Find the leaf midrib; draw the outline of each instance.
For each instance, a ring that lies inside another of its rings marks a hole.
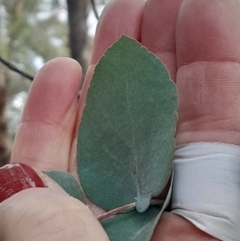
[[[126,79],[126,77],[124,73],[123,75],[125,83],[126,91],[126,101],[127,105],[126,105],[130,120],[132,129],[132,140],[133,152],[135,167],[135,173],[133,173],[135,183],[137,191],[137,196],[140,192],[140,184],[138,176],[138,157],[136,149],[135,135],[135,131],[134,124],[131,112],[129,108],[130,105],[128,97],[129,93],[128,82]]]

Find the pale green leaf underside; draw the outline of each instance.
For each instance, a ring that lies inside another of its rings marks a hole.
[[[101,223],[107,234],[110,240],[111,241],[124,241],[122,240],[131,241],[148,241],[151,237],[154,229],[159,218],[159,214],[161,209],[160,207],[150,206],[144,213],[140,213],[135,210],[128,213],[120,214],[102,221]]]
[[[45,174],[51,178],[57,183],[71,196],[81,201],[82,202],[86,203],[85,198],[85,196],[82,188],[78,183],[74,177],[74,176],[70,174],[65,172],[54,171],[50,171],[48,172],[44,172],[44,174]]]
[[[174,146],[174,139],[176,119],[177,98],[175,84],[169,80],[169,75],[163,64],[152,54],[134,40],[123,36],[113,46],[108,49],[97,65],[87,95],[86,104],[79,129],[78,142],[78,170],[85,193],[95,204],[105,209],[110,210],[123,205],[137,201],[137,211],[142,212],[148,208],[151,197],[159,194],[165,186],[171,171]]]

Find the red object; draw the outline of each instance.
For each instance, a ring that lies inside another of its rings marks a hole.
[[[0,168],[0,202],[1,202],[15,194],[19,192],[20,191],[30,188],[39,187],[45,187],[44,183],[43,182],[36,172],[30,167],[24,164],[18,163],[16,164],[9,164],[4,166]]]

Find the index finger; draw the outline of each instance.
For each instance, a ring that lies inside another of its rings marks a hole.
[[[175,1],[167,0],[148,0],[145,7],[143,15],[142,26],[141,40],[142,44],[148,48],[152,52],[165,64],[169,71],[171,79],[175,81],[176,75],[177,66],[176,61],[176,46],[175,33],[178,13],[183,0],[173,0]]]
[[[77,102],[77,95],[80,83],[81,75],[81,69],[79,65],[76,61],[65,58],[58,58],[47,63],[39,72],[35,78],[32,85],[17,134],[15,138],[12,153],[11,163],[20,162],[29,165],[34,168],[45,171],[50,170],[68,171],[70,150],[73,136],[73,130],[76,118]]]

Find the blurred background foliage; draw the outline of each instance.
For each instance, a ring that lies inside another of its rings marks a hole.
[[[39,1],[25,0],[2,0],[0,12],[1,19],[0,40],[0,50],[1,56],[17,66],[18,68],[23,70],[30,74],[34,75],[43,63],[55,57],[62,56],[68,56],[69,52],[67,43],[68,35],[67,21],[61,18],[61,7],[58,0],[43,0]],[[5,70],[9,83],[9,94],[12,95],[24,90],[28,90],[30,86],[30,81],[15,73]]]
[[[0,56],[28,74],[34,76],[42,65],[51,59],[62,56],[67,56],[75,58],[83,67],[84,72],[86,70],[90,57],[95,29],[97,22],[93,9],[92,0],[41,0],[37,1],[31,0],[0,0]],[[11,146],[16,132],[31,83],[30,80],[11,70],[0,62],[0,166],[8,162],[10,157]],[[109,0],[95,0],[94,3],[99,14]]]

